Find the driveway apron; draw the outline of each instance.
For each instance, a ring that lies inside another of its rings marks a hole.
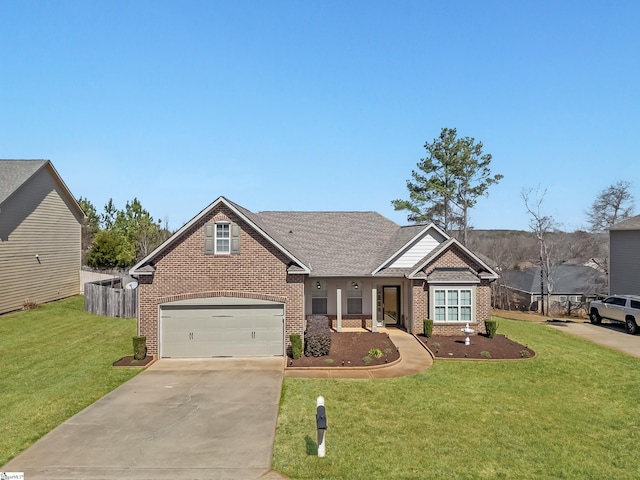
[[[283,357],[253,359],[241,358],[190,360],[162,359],[134,378],[62,424],[0,469],[5,472],[25,472],[25,479],[118,479],[249,479],[266,478],[270,469],[284,366]]]
[[[630,335],[625,332],[623,324],[609,323],[605,321],[602,324],[596,325],[584,322],[552,323],[551,325],[555,328],[590,341],[610,348],[615,349],[636,357],[640,357],[640,335]]]

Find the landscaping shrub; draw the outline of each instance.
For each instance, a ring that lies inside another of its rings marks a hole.
[[[373,348],[368,351],[368,355],[375,358],[380,358],[384,355],[383,354],[381,350],[376,348]]]
[[[318,357],[328,355],[331,345],[331,331],[329,326],[328,317],[319,315],[317,316],[310,316],[307,320],[307,328],[305,332],[304,346],[305,348],[305,356],[311,356]]]
[[[141,360],[145,358],[147,349],[146,344],[146,336],[134,336],[133,341],[134,359]]]
[[[303,346],[302,340],[300,334],[291,334],[290,337],[292,357],[294,359],[298,359],[302,356]]]
[[[487,319],[489,320],[485,320],[485,326],[487,335],[489,338],[493,338],[498,328],[498,324],[497,320],[491,319]]]
[[[433,323],[434,323],[432,319],[426,319],[423,321],[424,325],[424,335],[428,338],[432,337],[433,327]]]

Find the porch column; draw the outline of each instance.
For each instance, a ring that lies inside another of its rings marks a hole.
[[[371,302],[372,312],[372,332],[377,332],[377,312],[378,314],[377,307],[377,289],[373,287],[371,292],[372,298]]]
[[[341,301],[342,295],[341,296],[342,291],[339,287],[336,291],[337,299],[337,330],[338,332],[342,332],[342,299]]]

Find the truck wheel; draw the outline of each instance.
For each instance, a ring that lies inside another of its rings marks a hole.
[[[601,318],[598,313],[598,311],[594,309],[594,310],[591,311],[590,316],[590,322],[595,325],[600,324],[602,319]]]
[[[638,327],[634,319],[635,318],[629,317],[625,320],[625,325],[627,333],[634,335],[637,331]]]

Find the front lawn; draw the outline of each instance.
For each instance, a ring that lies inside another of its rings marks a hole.
[[[141,369],[115,369],[111,364],[122,356],[132,354],[132,336],[136,334],[136,319],[116,319],[87,314],[83,310],[83,296],[75,297],[41,306],[37,309],[0,316],[0,467],[38,439],[64,421],[138,373]]]
[[[285,379],[275,442],[273,468],[294,479],[517,478],[637,478],[640,462],[638,451],[640,420],[640,360],[568,335],[543,324],[499,319],[499,332],[534,350],[537,355],[534,359],[505,362],[436,361],[431,369],[411,377],[383,380]],[[325,398],[329,428],[326,437],[326,458],[316,457],[315,406],[319,394]]]

